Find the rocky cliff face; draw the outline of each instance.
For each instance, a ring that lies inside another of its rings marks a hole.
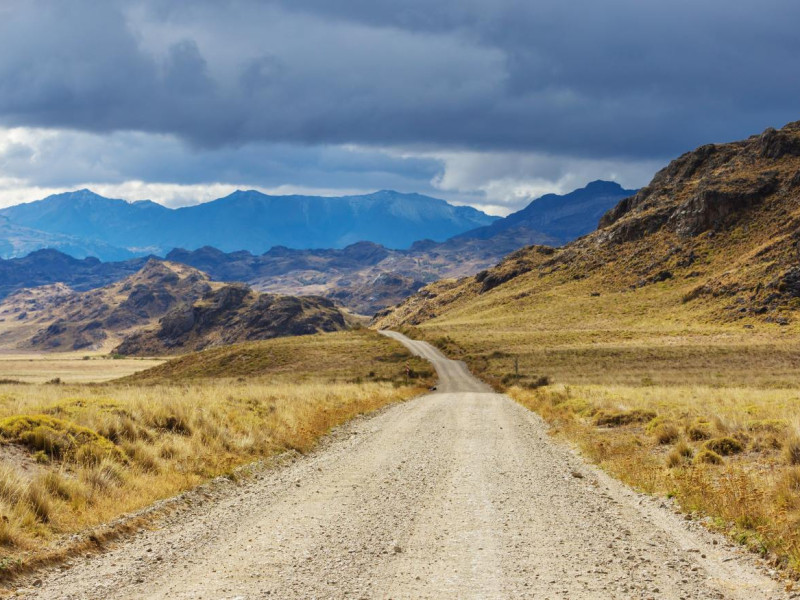
[[[686,239],[708,231],[722,230],[729,227],[736,221],[746,217],[748,211],[774,195],[781,197],[796,196],[800,174],[797,163],[800,156],[800,122],[794,122],[780,130],[768,129],[763,134],[741,141],[727,144],[703,146],[676,159],[657,174],[648,186],[621,202],[602,217],[598,226],[605,232],[599,239],[619,242],[630,241],[663,229],[673,232]]]

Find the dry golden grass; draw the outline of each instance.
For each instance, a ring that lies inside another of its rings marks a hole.
[[[269,377],[270,381],[300,382],[325,380],[346,382],[371,381],[395,381],[406,363],[425,378],[434,374],[428,363],[412,356],[399,343],[386,344],[386,338],[369,329],[359,328],[350,331],[304,336],[288,337],[216,348],[175,359],[157,367],[134,375],[125,379],[127,383],[146,384],[225,377],[232,378]]]
[[[163,368],[154,376],[141,378],[147,385],[127,381],[88,385],[66,384],[0,384],[0,515],[0,577],[21,555],[36,559],[63,535],[96,525],[180,492],[241,465],[288,450],[307,452],[332,428],[352,418],[416,395],[430,383],[426,378],[406,379],[405,363],[420,367],[400,344],[367,330],[344,334],[331,334],[329,347],[324,336],[311,336],[293,341],[282,340],[240,346],[224,354],[231,366],[250,361],[255,355],[284,356],[287,346],[293,350],[281,361],[261,360],[251,377],[232,367],[228,378],[221,366],[209,377],[183,377],[179,382],[166,380]],[[203,355],[181,359],[183,364],[198,362],[210,367],[213,361]]]
[[[711,524],[759,552],[772,555],[776,563],[800,574],[800,474],[795,457],[800,455],[800,388],[773,389],[739,386],[722,388],[697,385],[659,385],[637,386],[605,385],[556,385],[530,391],[515,386],[508,391],[518,402],[542,415],[553,427],[553,431],[578,445],[585,455],[615,476],[645,492],[673,496],[685,512],[711,517]]]
[[[38,354],[0,354],[0,381],[6,380],[19,381],[25,383],[44,383],[56,379],[66,383],[92,383],[108,381],[127,376],[139,371],[159,365],[164,361],[159,359],[112,358],[108,355],[88,354],[84,353]]]

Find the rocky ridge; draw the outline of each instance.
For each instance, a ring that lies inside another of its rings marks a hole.
[[[397,307],[379,314],[378,323],[386,326],[404,323],[421,323],[520,277],[526,277],[531,293],[548,290],[570,281],[589,279],[596,282],[597,292],[634,290],[668,280],[687,287],[683,299],[686,310],[696,308],[710,318],[729,321],[756,317],[769,323],[786,324],[792,320],[800,295],[800,121],[733,143],[703,146],[674,160],[654,177],[650,184],[618,204],[601,218],[599,230],[560,248],[533,246],[514,252],[497,265],[459,282],[445,281],[429,286]]]
[[[140,270],[127,278],[104,287],[80,293],[61,283],[18,291],[0,304],[0,346],[7,349],[57,351],[92,350],[109,350],[129,354],[167,354],[246,340],[338,330],[347,327],[343,314],[329,301],[321,298],[296,298],[258,293],[243,284],[226,284],[212,281],[205,273],[184,265],[152,259]]]

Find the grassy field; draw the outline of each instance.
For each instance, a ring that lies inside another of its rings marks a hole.
[[[64,383],[95,383],[113,380],[159,365],[164,361],[159,359],[112,358],[108,355],[74,353],[48,354],[0,354],[0,381],[18,381],[24,383],[46,383],[57,379]]]
[[[712,387],[690,383],[682,385],[553,385],[533,390],[513,387],[508,392],[516,400],[542,415],[553,427],[553,432],[576,444],[588,458],[622,480],[646,492],[674,497],[683,510],[697,516],[711,516],[710,525],[761,553],[773,555],[776,564],[800,574],[800,390],[797,386],[768,389],[738,384]]]
[[[99,384],[0,384],[0,512],[0,572],[12,573],[22,561],[46,555],[63,536],[109,520],[185,490],[246,463],[289,450],[307,453],[328,430],[354,417],[413,396],[430,385],[431,370],[424,363],[411,357],[400,344],[366,330],[352,332],[266,341],[189,356],[126,379]],[[411,368],[411,379],[406,374],[406,364]]]

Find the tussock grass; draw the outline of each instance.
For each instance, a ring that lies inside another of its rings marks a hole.
[[[64,535],[98,525],[188,489],[246,463],[286,451],[308,452],[323,434],[348,420],[417,394],[431,383],[427,378],[407,379],[405,363],[422,373],[431,373],[399,344],[368,330],[344,334],[323,335],[306,337],[301,341],[274,340],[187,356],[139,378],[98,385],[0,385],[0,553],[0,565],[16,565],[19,557],[40,557]],[[207,370],[195,371],[198,364]]]
[[[792,459],[800,446],[800,389],[764,389],[740,386],[727,388],[694,385],[676,386],[616,386],[598,385],[576,386],[555,385],[533,391],[516,387],[508,390],[514,399],[542,415],[553,427],[553,432],[577,444],[585,455],[615,476],[641,490],[674,497],[685,512],[708,517],[710,526],[724,531],[759,552],[773,556],[775,564],[800,573],[800,469]]]

